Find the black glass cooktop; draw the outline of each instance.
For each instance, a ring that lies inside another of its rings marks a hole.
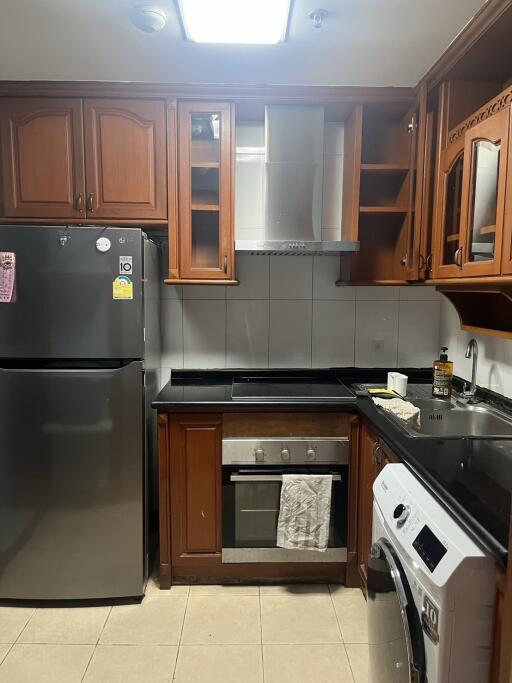
[[[302,401],[306,402],[331,400],[336,401],[350,401],[354,399],[354,395],[346,385],[334,379],[324,379],[316,377],[291,377],[276,376],[274,377],[265,377],[264,381],[261,377],[246,377],[240,378],[233,382],[232,389],[232,399],[243,401],[274,401],[278,402],[291,401]]]

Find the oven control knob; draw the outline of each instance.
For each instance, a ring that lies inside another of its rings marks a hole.
[[[403,526],[409,516],[410,512],[410,507],[403,504],[399,504],[394,508],[393,516],[396,521],[398,527]]]
[[[308,448],[307,452],[306,453],[306,457],[308,461],[314,461],[316,458],[316,450],[313,448]]]
[[[290,460],[290,453],[289,448],[285,447],[284,446],[281,450],[281,457],[283,461],[289,462]]]
[[[255,458],[256,462],[263,462],[265,454],[263,449],[262,448],[259,448],[255,449]]]

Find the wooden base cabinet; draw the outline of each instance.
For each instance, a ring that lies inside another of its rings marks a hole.
[[[357,552],[359,571],[362,588],[366,591],[368,560],[372,544],[373,494],[373,483],[384,466],[391,463],[401,462],[400,460],[386,445],[382,443],[377,434],[367,423],[363,423],[360,434],[359,449],[358,492],[358,503],[357,528],[358,532],[357,545]]]
[[[159,436],[160,522],[160,533],[161,588],[168,588],[171,583],[171,567],[203,566],[206,571],[209,566],[218,566],[221,556],[221,471],[222,415],[176,415],[158,414]]]

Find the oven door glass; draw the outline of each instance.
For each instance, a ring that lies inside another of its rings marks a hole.
[[[261,548],[276,547],[276,533],[279,514],[281,483],[277,481],[237,481],[235,485],[234,528],[234,547],[241,548]]]
[[[296,467],[263,468],[243,469],[228,467],[223,468],[223,548],[276,548],[277,530],[280,506],[280,499],[283,474],[334,474],[332,488],[329,544],[330,548],[346,548],[347,520],[347,492],[348,466],[340,466],[335,472],[331,469],[315,468],[314,473],[310,470],[298,471]]]

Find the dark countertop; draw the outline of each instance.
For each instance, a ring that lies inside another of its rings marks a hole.
[[[359,382],[385,382],[388,369],[360,369],[350,368],[324,371],[299,370],[265,371],[232,370],[228,371],[173,371],[172,378],[161,391],[152,404],[154,408],[171,412],[203,412],[277,409],[298,411],[329,410],[357,412],[370,422],[379,435],[416,475],[460,524],[504,566],[507,560],[512,490],[512,440],[453,439],[411,438],[382,413],[368,397],[357,397],[345,402],[327,401],[248,402],[232,401],[231,388],[233,377],[283,374],[294,377],[315,372],[320,377],[336,377],[348,385]],[[412,383],[430,382],[432,374],[430,369],[402,369]]]

